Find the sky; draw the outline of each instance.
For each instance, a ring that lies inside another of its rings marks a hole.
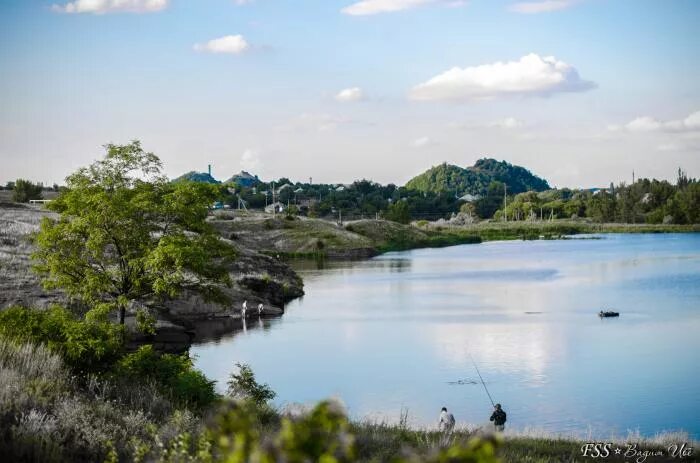
[[[104,143],[122,144],[136,139],[162,159],[166,175],[174,177],[191,170],[205,171],[211,163],[213,176],[223,181],[243,169],[267,179],[287,177],[297,181],[348,183],[361,178],[400,185],[431,166],[445,162],[466,166],[485,156],[525,166],[557,187],[594,187],[644,177],[674,180],[679,166],[694,178],[700,175],[700,4],[694,0],[117,0],[1,0],[0,5],[0,184],[19,178],[60,185],[69,173],[102,157]]]

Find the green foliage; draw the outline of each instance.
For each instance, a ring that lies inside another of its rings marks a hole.
[[[256,381],[254,373],[248,364],[235,363],[238,371],[231,373],[228,383],[228,395],[237,399],[251,400],[258,405],[262,405],[275,398],[276,394],[267,384],[260,384]]]
[[[338,463],[355,461],[355,449],[353,436],[349,433],[349,424],[344,414],[337,405],[329,402],[321,402],[310,413],[298,418],[283,417],[279,431],[272,437],[264,440],[255,425],[258,421],[258,411],[251,402],[241,402],[236,404],[228,411],[219,415],[214,426],[210,430],[211,439],[216,445],[215,451],[221,454],[221,460],[230,463],[243,463],[251,461],[270,463],[281,461],[292,463],[315,462]]]
[[[397,201],[389,206],[387,214],[387,219],[396,222],[404,224],[410,223],[411,217],[408,204],[406,201]]]
[[[26,203],[31,200],[42,199],[42,192],[43,188],[41,184],[35,184],[28,180],[22,179],[17,179],[12,185],[13,194],[12,197],[14,202]]]
[[[0,336],[20,342],[29,342],[37,344],[44,344],[51,350],[62,355],[66,363],[76,371],[82,373],[107,371],[121,356],[123,352],[124,328],[105,322],[77,319],[64,308],[54,306],[44,311],[40,311],[19,307],[12,307],[0,312]]]
[[[476,213],[482,218],[491,218],[498,209],[503,206],[504,194],[506,192],[504,184],[493,180],[488,186],[486,193],[476,202],[475,207]]]
[[[225,264],[234,257],[233,248],[223,243],[206,222],[209,206],[217,199],[217,187],[204,183],[184,182],[170,183],[161,173],[161,162],[154,154],[144,152],[138,141],[126,145],[107,145],[105,158],[79,170],[67,178],[67,187],[49,207],[61,215],[57,220],[44,218],[36,239],[35,270],[43,277],[46,288],[62,288],[66,293],[91,305],[101,304],[120,311],[120,322],[124,321],[125,308],[129,301],[173,297],[186,286],[198,290],[213,300],[222,301],[226,299],[219,285],[231,283]]]
[[[452,165],[444,164],[434,167],[412,179],[406,184],[407,188],[425,192],[446,192],[460,196],[467,193],[482,195],[486,194],[489,186],[494,181],[506,184],[511,193],[521,193],[529,190],[540,191],[549,189],[548,182],[534,175],[525,168],[507,163],[485,158],[477,161],[474,166],[465,168]]]
[[[115,368],[115,374],[120,377],[136,381],[152,381],[167,394],[175,402],[186,406],[201,409],[212,404],[218,397],[214,389],[214,382],[207,379],[200,371],[195,369],[191,358],[187,355],[161,354],[155,351],[152,346],[146,345],[139,348],[136,352],[128,354],[119,361]]]
[[[136,323],[138,330],[147,335],[151,335],[152,336],[156,334],[156,319],[147,309],[141,308],[136,311]]]

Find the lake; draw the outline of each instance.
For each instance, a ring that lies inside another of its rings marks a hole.
[[[341,398],[352,417],[398,422],[402,409],[407,409],[411,425],[434,426],[441,407],[446,405],[460,423],[486,424],[492,408],[470,358],[474,359],[494,400],[501,403],[508,414],[508,427],[577,435],[625,435],[631,430],[650,436],[662,431],[684,429],[697,439],[700,433],[700,234],[610,234],[592,238],[549,241],[510,241],[390,253],[366,261],[333,263],[320,270],[313,266],[300,266],[307,296],[288,304],[286,314],[278,319],[248,322],[245,331],[193,346],[197,366],[217,382],[222,392],[235,362],[250,363],[260,381],[268,383],[278,394],[275,404],[309,404],[327,397]],[[621,312],[620,318],[600,319],[596,313],[603,308]]]

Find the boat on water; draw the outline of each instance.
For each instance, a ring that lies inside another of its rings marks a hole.
[[[601,310],[598,315],[599,315],[600,318],[617,317],[619,317],[619,312],[609,311],[603,311]]]

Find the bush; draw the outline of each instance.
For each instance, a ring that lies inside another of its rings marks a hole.
[[[19,179],[14,183],[13,192],[13,201],[23,203],[25,203],[35,199],[42,199],[42,184],[35,184],[28,180]]]
[[[246,364],[236,363],[236,367],[238,368],[238,372],[231,373],[228,383],[228,395],[234,398],[251,400],[258,405],[263,405],[274,398],[277,394],[266,384],[260,384],[256,381],[255,376],[250,366]]]
[[[51,350],[60,354],[68,365],[79,373],[103,372],[109,369],[123,354],[124,329],[108,322],[76,320],[68,310],[58,306],[54,306],[44,311],[39,311],[21,307],[13,307],[0,312],[0,335],[19,342],[30,342],[36,344],[44,344]]]
[[[114,372],[119,376],[136,381],[151,381],[163,388],[164,392],[175,402],[185,406],[202,409],[217,400],[218,396],[214,389],[214,381],[209,380],[199,371],[194,368],[192,360],[188,355],[161,354],[155,351],[151,345],[140,346],[136,352],[127,355],[119,361]]]

